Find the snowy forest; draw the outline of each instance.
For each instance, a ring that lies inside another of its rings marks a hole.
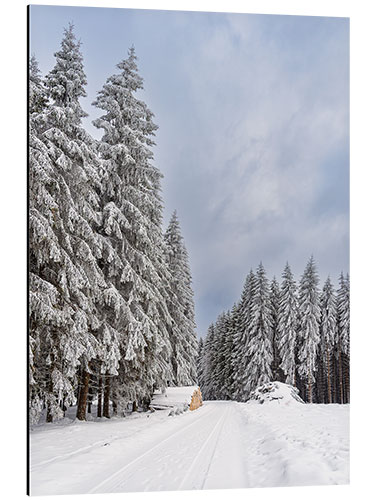
[[[153,112],[135,95],[144,85],[138,72],[134,47],[130,48],[127,58],[117,65],[117,72],[108,78],[92,104],[104,112],[93,124],[104,132],[101,140],[94,140],[83,127],[82,120],[87,115],[80,105],[80,98],[86,95],[86,78],[80,45],[71,24],[64,32],[61,48],[55,55],[55,65],[45,77],[41,76],[36,57],[32,56],[29,63],[29,406],[30,422],[37,423],[45,410],[47,423],[62,418],[69,407],[77,405],[77,419],[85,420],[95,397],[97,401],[97,415],[109,418],[112,413],[119,414],[129,406],[147,406],[155,389],[173,385],[191,385],[196,383],[197,338],[195,328],[193,292],[188,257],[176,212],[172,216],[165,235],[162,230],[163,210],[160,170],[153,165],[153,137],[157,128],[153,121]]]
[[[251,270],[246,278],[241,297],[231,310],[220,314],[215,323],[209,326],[205,340],[199,339],[198,378],[204,399],[248,401],[257,387],[265,383],[276,380],[297,387],[302,398],[309,403],[350,403],[349,369],[350,365],[350,291],[349,276],[341,273],[337,292],[328,276],[321,291],[318,287],[319,278],[315,262],[312,256],[307,264],[298,287],[288,262],[283,272],[281,285],[275,278],[269,284],[264,267],[261,262],[255,273]]]
[[[285,266],[280,283],[268,280],[262,263],[246,277],[241,297],[231,310],[222,313],[208,329],[205,339],[197,340],[192,283],[189,259],[176,210],[172,215],[167,230],[163,231],[162,173],[153,163],[154,136],[157,129],[151,109],[136,95],[143,87],[134,47],[129,49],[128,57],[117,64],[117,72],[108,78],[92,104],[104,113],[92,123],[104,134],[98,141],[85,130],[82,120],[88,116],[80,104],[87,84],[80,44],[71,25],[66,29],[54,66],[48,74],[42,75],[35,55],[29,61],[29,412],[31,423],[38,423],[44,413],[47,423],[61,419],[69,407],[76,406],[76,418],[84,421],[97,400],[96,417],[108,417],[132,409],[147,408],[156,388],[199,384],[205,400],[247,401],[258,386],[276,380],[297,387],[302,398],[309,403],[349,403],[350,322],[349,317],[349,276],[341,274],[337,291],[329,276],[320,291],[317,267],[311,256],[298,285],[289,264]]]

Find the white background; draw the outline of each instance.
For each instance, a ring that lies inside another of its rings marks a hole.
[[[275,0],[219,1],[215,0],[145,1],[112,0],[108,1],[61,1],[31,2],[37,4],[170,9],[193,10],[350,17],[351,47],[351,288],[352,348],[351,461],[351,486],[327,487],[262,489],[130,494],[126,494],[126,498],[140,500],[149,499],[220,499],[229,496],[233,499],[296,499],[300,497],[326,499],[370,498],[375,490],[374,457],[374,380],[373,373],[375,332],[373,318],[375,294],[373,290],[375,253],[374,244],[374,228],[375,110],[374,98],[375,86],[375,19],[371,8],[374,2],[370,0],[293,0]],[[26,208],[26,83],[27,71],[26,0],[7,0],[1,3],[0,115],[1,139],[1,223],[0,232],[1,296],[0,349],[1,385],[0,399],[1,437],[0,445],[2,462],[0,492],[4,499],[25,498],[26,478]],[[72,495],[69,499],[115,499],[116,495]]]

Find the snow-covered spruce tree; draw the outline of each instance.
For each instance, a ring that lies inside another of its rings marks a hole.
[[[279,285],[275,276],[274,276],[271,282],[270,289],[270,303],[272,316],[271,335],[271,339],[273,355],[272,368],[272,380],[280,380],[280,376],[282,376],[282,370],[279,369],[280,361],[278,349],[277,336],[278,323],[279,319],[280,295],[280,290]]]
[[[252,308],[250,321],[248,329],[248,338],[246,348],[250,357],[250,363],[245,369],[246,384],[245,389],[245,395],[247,399],[250,394],[256,387],[272,380],[272,372],[271,368],[273,359],[273,353],[271,340],[272,332],[272,312],[270,302],[270,290],[265,270],[261,262],[257,270],[254,290],[253,291]]]
[[[346,367],[344,372],[346,388],[346,402],[350,404],[350,280],[349,273],[346,274],[347,295],[347,299],[346,303],[347,307],[347,320],[346,324],[347,330],[347,354],[345,354]]]
[[[207,400],[211,400],[215,399],[215,396],[213,382],[213,372],[216,364],[215,337],[215,328],[213,323],[208,328],[204,344],[203,371],[203,385],[201,388],[203,399]]]
[[[233,387],[235,372],[234,373],[233,359],[234,339],[237,332],[237,328],[238,314],[237,315],[238,305],[234,304],[231,311],[228,311],[227,315],[226,324],[226,332],[224,348],[224,355],[225,363],[223,369],[223,399],[229,400],[233,398]]]
[[[321,310],[320,331],[321,335],[320,348],[323,370],[323,379],[325,383],[327,394],[327,402],[332,404],[332,352],[337,332],[337,307],[336,298],[333,286],[329,277],[328,277],[324,285],[320,299]]]
[[[211,379],[213,390],[213,398],[218,400],[227,399],[227,395],[228,391],[227,382],[225,379],[225,374],[226,364],[230,361],[230,357],[227,357],[228,341],[228,336],[229,316],[227,312],[224,312],[219,315],[215,324],[215,333],[213,345],[214,345],[215,361],[211,371]]]
[[[115,304],[116,314],[111,320],[112,328],[120,334],[119,343],[121,354],[119,374],[112,382],[112,398],[116,405],[125,404],[130,400],[141,401],[150,398],[155,386],[164,387],[172,378],[170,363],[171,351],[168,328],[171,321],[167,306],[170,277],[165,263],[162,227],[161,172],[152,164],[153,154],[151,148],[154,144],[153,137],[157,126],[152,122],[153,115],[144,102],[136,98],[137,91],[143,88],[143,81],[138,73],[135,50],[131,47],[128,58],[116,65],[120,72],[109,77],[93,104],[105,113],[93,122],[96,127],[105,131],[99,145],[105,171],[103,201],[103,215],[102,232],[111,243],[116,259],[112,259],[111,252],[104,251],[101,262],[106,278],[111,284],[111,291],[107,297],[108,304]]]
[[[350,287],[349,274],[345,278],[342,272],[339,279],[339,287],[337,293],[337,316],[338,324],[336,344],[336,350],[338,362],[339,394],[338,402],[342,403],[350,403]]]
[[[234,344],[232,353],[233,375],[232,393],[234,398],[238,401],[245,401],[249,392],[244,390],[247,382],[247,370],[250,360],[250,355],[247,346],[249,342],[249,327],[252,316],[252,309],[253,293],[255,288],[256,280],[255,275],[251,269],[246,278],[238,307],[236,313],[236,320],[237,329],[233,339]]]
[[[313,257],[311,257],[302,276],[299,289],[299,301],[300,323],[299,334],[300,340],[298,352],[298,371],[301,377],[305,382],[307,390],[307,398],[309,403],[313,403],[313,391],[315,380],[315,376],[318,347],[320,339],[319,332],[320,310],[318,283],[319,281],[315,263]]]
[[[77,410],[77,417],[81,420],[85,419],[87,398],[91,368],[89,363],[99,355],[99,343],[97,337],[100,333],[101,321],[100,308],[104,291],[107,287],[103,274],[98,265],[98,260],[102,255],[102,240],[98,233],[101,224],[100,203],[101,180],[100,175],[100,162],[97,155],[95,142],[82,126],[82,118],[87,116],[80,104],[80,98],[86,96],[86,79],[80,45],[74,34],[73,24],[65,31],[60,50],[55,54],[56,64],[47,76],[45,81],[51,103],[46,117],[48,128],[44,134],[51,157],[55,165],[61,184],[59,209],[62,213],[65,235],[63,246],[75,268],[75,277],[73,281],[67,274],[62,278],[67,280],[67,291],[70,295],[75,310],[73,327],[64,343],[65,356],[71,369],[79,366],[79,386]]]
[[[96,261],[101,254],[100,243],[96,230],[100,222],[98,190],[100,186],[98,172],[99,164],[92,139],[83,129],[81,119],[85,114],[78,101],[85,93],[84,87],[86,83],[79,43],[75,38],[72,24],[65,31],[60,50],[55,54],[56,64],[45,80],[49,102],[39,118],[40,125],[37,145],[30,144],[30,292],[31,326],[37,330],[43,329],[47,356],[43,361],[48,380],[46,388],[47,420],[51,421],[62,414],[62,409],[75,401],[75,390],[77,386],[77,370],[80,366],[82,375],[89,370],[89,362],[96,356],[98,343],[95,336],[100,324],[97,311],[97,303],[106,285]],[[46,308],[61,316],[53,320],[44,314]]]
[[[203,340],[203,348],[202,353],[200,359],[198,370],[200,370],[201,374],[199,379],[198,380],[198,381],[201,391],[203,399],[206,399],[207,394],[208,380],[207,378],[208,376],[207,364],[208,358],[207,354],[208,350],[208,344],[207,340],[208,336],[208,332],[207,332],[205,337]]]
[[[204,349],[201,378],[202,382],[201,388],[205,399],[226,400],[232,399],[233,375],[232,355],[234,327],[233,318],[229,311],[220,314],[215,323],[209,327],[204,345]]]
[[[175,385],[191,385],[197,382],[196,364],[197,352],[197,340],[195,328],[195,319],[191,272],[188,259],[188,255],[181,232],[179,223],[176,211],[174,211],[165,234],[166,259],[171,277],[169,288],[169,293],[168,308],[172,319],[172,323],[169,328],[172,351],[171,363],[173,368],[173,378],[172,380]]]
[[[46,109],[48,100],[45,86],[44,86],[39,67],[37,60],[34,54],[30,57],[29,66],[29,117],[35,128],[35,119],[38,115],[40,113]]]
[[[29,331],[29,407],[30,422],[33,424],[38,422],[44,405],[48,396],[49,380],[49,368],[46,362],[48,358],[51,341],[50,331],[58,328],[64,316],[64,309],[57,307],[59,295],[58,291],[49,280],[42,277],[41,266],[54,265],[54,256],[58,257],[60,253],[60,246],[56,235],[53,230],[53,210],[58,208],[50,192],[50,188],[55,183],[53,169],[48,154],[48,150],[40,138],[43,130],[43,112],[47,105],[46,92],[41,79],[40,72],[36,59],[32,56],[29,66],[29,179],[30,183],[29,196],[29,231],[30,239],[29,262],[30,269],[29,278],[30,308]]]
[[[241,303],[240,301],[234,305],[231,311],[230,324],[229,328],[230,332],[232,346],[231,347],[231,355],[229,364],[231,373],[230,381],[231,385],[229,390],[231,395],[230,399],[236,400],[240,400],[239,393],[241,377],[239,371],[240,360],[238,357],[240,354],[240,347],[237,342],[240,335],[240,311]]]
[[[296,343],[298,323],[298,310],[297,287],[289,264],[287,263],[282,275],[283,280],[281,285],[279,309],[277,333],[277,337],[278,349],[280,357],[280,367],[285,376],[285,383],[296,386]]]
[[[197,363],[196,362],[197,368],[197,382],[201,389],[203,389],[202,388],[204,384],[203,378],[204,366],[204,360],[203,362],[204,356],[204,342],[202,337],[201,337],[198,342]]]
[[[223,313],[219,315],[214,324],[214,334],[211,347],[212,362],[211,365],[210,378],[212,393],[212,399],[216,400],[219,399],[219,392],[221,388],[220,370],[222,365],[221,360],[221,345],[222,339],[221,335],[222,331],[221,318]]]

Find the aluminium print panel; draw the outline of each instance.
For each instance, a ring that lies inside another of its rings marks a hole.
[[[29,413],[29,494],[40,495],[349,484],[350,322],[349,239],[349,19],[341,18],[31,5],[29,9],[28,113],[29,133]]]

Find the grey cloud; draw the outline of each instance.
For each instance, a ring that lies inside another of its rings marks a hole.
[[[325,47],[328,55],[310,67],[290,69],[290,54],[285,54],[272,44],[262,45],[261,22],[249,23],[229,16],[229,24],[214,31],[203,48],[194,47],[185,60],[186,77],[189,81],[190,98],[195,105],[198,132],[185,149],[196,148],[195,161],[189,168],[188,186],[183,184],[187,195],[184,210],[192,210],[195,215],[189,223],[206,228],[205,236],[199,233],[199,228],[188,228],[197,299],[206,303],[211,301],[206,297],[219,297],[217,311],[222,307],[222,296],[227,298],[227,308],[238,298],[245,274],[262,259],[271,274],[280,274],[286,261],[295,262],[296,272],[300,274],[310,254],[315,253],[322,273],[338,273],[337,263],[347,267],[348,227],[348,213],[335,213],[318,219],[313,211],[318,196],[327,178],[327,159],[339,143],[345,145],[348,139],[348,90],[346,53],[331,67],[333,54],[337,57],[341,49],[336,47],[334,38],[330,36]],[[201,322],[206,327],[210,319],[203,311]],[[344,189],[340,196],[348,196]]]

